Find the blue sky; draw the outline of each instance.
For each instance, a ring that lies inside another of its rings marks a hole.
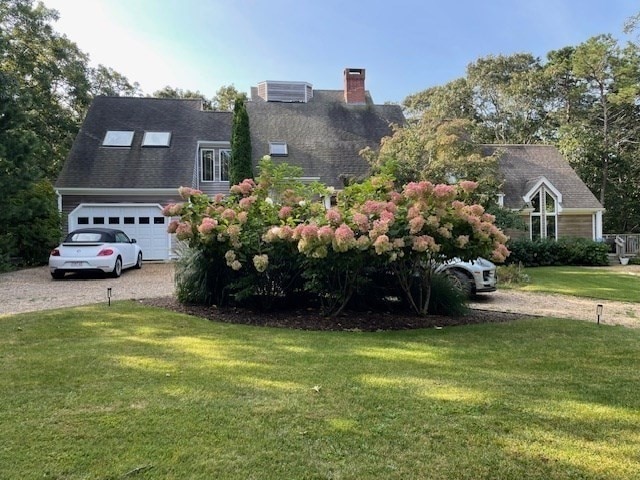
[[[622,33],[624,21],[640,11],[640,6],[629,0],[462,0],[455,1],[411,0],[381,1],[339,0],[42,0],[46,6],[58,10],[61,18],[54,27],[65,34],[90,56],[92,63],[103,63],[139,83],[146,95],[167,85],[183,89],[198,90],[210,98],[220,86],[233,84],[238,90],[248,92],[250,87],[263,80],[307,81],[318,89],[342,89],[342,73],[345,67],[366,68],[366,86],[377,103],[400,102],[408,95],[463,76],[467,65],[483,56],[527,52],[543,58],[551,50],[581,43],[594,35],[608,33],[623,41],[628,38]]]

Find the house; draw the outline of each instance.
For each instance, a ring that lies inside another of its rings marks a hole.
[[[602,238],[602,217],[604,208],[572,168],[556,147],[547,145],[531,145],[483,145],[482,150],[484,155],[497,155],[499,168],[504,177],[504,186],[499,198],[499,204],[520,214],[528,228],[528,232],[516,231],[506,232],[512,237],[528,236],[532,239],[545,238],[576,237],[598,240]]]
[[[188,185],[211,195],[229,192],[228,176],[232,117],[230,112],[205,111],[200,99],[167,99],[120,97],[96,97],[92,103],[55,186],[67,230],[96,225],[120,228],[141,245],[146,259],[169,259],[172,255],[172,238],[167,232],[168,219],[162,215],[163,205],[180,200],[177,188]],[[265,81],[252,90],[251,100],[247,105],[251,134],[253,164],[266,154],[303,168],[305,181],[318,180],[339,189],[348,178],[363,176],[368,164],[357,153],[365,147],[376,147],[383,137],[391,134],[391,123],[405,123],[401,107],[393,105],[375,105],[365,86],[365,69],[345,69],[343,90],[315,90],[309,83]]]
[[[100,96],[94,99],[55,186],[67,230],[95,225],[119,228],[138,241],[147,259],[167,260],[173,255],[172,238],[167,232],[168,219],[163,216],[162,209],[166,204],[179,201],[178,188],[186,185],[212,195],[229,192],[228,170],[232,120],[232,112],[205,111],[201,99],[167,99]],[[348,181],[366,174],[369,165],[358,153],[365,147],[377,148],[382,138],[392,133],[391,125],[405,123],[401,107],[396,105],[376,105],[365,87],[365,69],[348,68],[343,71],[344,87],[339,90],[316,90],[307,82],[263,81],[251,90],[251,98],[247,104],[254,166],[265,154],[303,169],[303,181],[318,181],[340,189]],[[528,225],[530,238],[572,236],[601,239],[603,208],[554,147],[533,145],[484,145],[485,155],[498,154],[500,167],[505,177],[504,191],[499,195],[501,205],[520,213]],[[508,232],[516,236],[524,233]]]

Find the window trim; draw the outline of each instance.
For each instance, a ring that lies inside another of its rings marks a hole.
[[[557,240],[558,236],[558,227],[559,199],[552,190],[548,186],[543,184],[528,196],[531,203],[539,195],[539,210],[532,209],[529,216],[529,234],[530,240],[552,238]],[[554,211],[547,211],[547,195],[554,201]],[[534,218],[538,219],[539,227],[534,238]],[[549,219],[553,218],[553,230],[552,235],[549,235]]]
[[[205,183],[220,183],[229,181],[229,165],[231,150],[232,149],[220,147],[201,147],[199,156],[200,162],[200,182]],[[206,152],[213,152],[212,158],[209,160],[210,164],[205,170],[204,160],[205,162],[204,156]],[[211,172],[211,179],[205,178],[205,171]],[[223,163],[223,154],[227,155],[226,162]]]

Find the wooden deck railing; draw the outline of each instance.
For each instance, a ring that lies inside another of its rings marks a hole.
[[[620,256],[634,256],[640,254],[640,234],[603,234],[603,241],[610,245],[610,253]]]

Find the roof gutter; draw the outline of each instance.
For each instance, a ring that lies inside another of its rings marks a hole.
[[[66,195],[124,195],[139,196],[152,195],[154,194],[176,196],[178,195],[178,188],[130,188],[124,189],[118,188],[114,188],[68,187],[56,188],[56,190],[59,196]]]

